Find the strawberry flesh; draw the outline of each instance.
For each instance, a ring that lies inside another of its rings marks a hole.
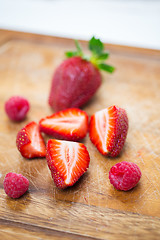
[[[80,177],[86,172],[89,166],[90,159],[89,154],[84,144],[75,142],[64,141],[60,140],[50,139],[47,144],[47,155],[46,155],[48,166],[51,172],[52,178],[54,179],[55,185],[59,188],[66,188],[75,184]]]
[[[114,106],[110,107],[97,112],[91,117],[90,126],[90,138],[92,142],[103,155],[107,155],[113,157],[115,157],[120,154],[121,151],[124,145],[126,139],[128,128],[128,118],[125,110],[121,108]]]
[[[41,131],[47,134],[51,135],[56,138],[75,141],[79,140],[85,137],[87,133],[88,129],[88,115],[83,111],[79,109],[73,108],[69,109],[67,109],[54,114],[45,118],[41,119],[39,124],[40,128]]]
[[[34,122],[32,122],[28,124],[18,132],[16,142],[17,147],[20,152],[22,156],[29,159],[37,157],[45,157],[46,153],[46,150],[44,141],[42,136],[40,132],[38,124]]]
[[[49,103],[52,108],[56,111],[59,111],[67,108],[80,107],[89,101],[90,99],[95,93],[101,84],[101,76],[99,70],[90,62],[85,60],[80,57],[72,57],[70,58],[65,60],[56,70],[52,80],[51,88],[49,98]]]

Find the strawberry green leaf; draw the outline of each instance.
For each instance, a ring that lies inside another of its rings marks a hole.
[[[104,63],[100,63],[99,65],[98,63],[98,68],[102,70],[106,71],[110,73],[111,73],[116,69],[112,66]]]
[[[89,48],[91,51],[92,52],[97,55],[101,54],[103,52],[104,48],[103,43],[99,40],[101,39],[97,39],[93,36],[91,40],[89,42]]]
[[[76,40],[75,39],[75,43],[77,50],[78,51],[69,51],[65,53],[66,57],[68,58],[76,56],[80,56],[83,57],[83,52],[78,41]]]
[[[98,54],[98,60],[105,60],[109,57],[109,53],[107,52],[103,53],[102,52],[99,56]]]
[[[79,43],[78,40],[75,40],[75,44],[77,49],[78,56],[79,54],[82,55],[83,55],[83,53]]]
[[[65,53],[66,57],[70,58],[71,57],[77,56],[77,52],[75,51],[71,52],[73,51],[69,51]]]
[[[109,53],[105,51],[104,50],[104,46],[100,39],[97,39],[93,36],[89,42],[88,46],[91,51],[91,56],[87,57],[89,56],[84,55],[81,47],[78,41],[76,40],[75,39],[76,51],[69,51],[65,53],[68,58],[72,57],[79,56],[84,59],[84,60],[89,61],[95,66],[100,69],[106,71],[110,73],[112,73],[115,69],[114,67],[109,65],[104,62],[109,57]]]

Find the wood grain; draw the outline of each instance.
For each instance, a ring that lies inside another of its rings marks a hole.
[[[90,240],[94,238],[82,236],[75,234],[58,231],[51,229],[38,226],[36,226],[29,224],[3,220],[1,220],[0,223],[0,239],[7,240],[14,240],[12,239],[21,240],[23,239],[28,240],[33,239],[37,240],[44,239],[50,240],[51,239],[58,240],[63,238],[65,240]]]
[[[160,239],[160,165],[159,161],[160,157],[160,115],[159,111],[160,107],[160,51],[133,48],[111,45],[106,45],[111,53],[109,62],[116,67],[116,71],[113,75],[103,74],[103,84],[93,99],[83,108],[90,116],[96,111],[114,104],[126,109],[129,117],[129,130],[127,140],[122,154],[117,158],[111,159],[101,155],[90,141],[88,135],[83,141],[89,151],[91,159],[89,170],[73,187],[62,191],[56,188],[50,175],[45,159],[27,160],[21,157],[15,146],[15,140],[18,130],[31,121],[39,122],[39,119],[54,112],[48,106],[48,95],[52,76],[55,69],[64,58],[64,51],[74,47],[73,40],[0,30],[0,37],[0,155],[0,238],[5,239],[30,239],[59,239],[60,235],[64,239]],[[141,168],[142,178],[139,184],[132,190],[128,192],[116,191],[109,182],[108,175],[109,170],[114,164],[123,160],[135,162]],[[3,181],[5,174],[10,171],[24,174],[30,181],[29,192],[21,198],[16,200],[10,199],[5,195],[3,188]],[[31,102],[31,109],[25,121],[18,123],[11,122],[7,117],[4,111],[4,103],[11,95],[23,95]],[[81,40],[82,45],[86,50],[86,42]],[[45,136],[46,142],[49,137]]]
[[[31,204],[27,206],[26,210],[24,210],[24,204],[23,200],[18,201],[18,204],[12,203],[8,203],[11,207],[8,211],[5,207],[2,212],[2,216],[7,215],[7,219],[11,222],[17,223],[18,227],[21,222],[22,226],[25,230],[25,225],[30,225],[32,230],[33,226],[37,225],[37,230],[44,227],[46,231],[55,229],[60,232],[68,232],[80,235],[84,237],[89,236],[96,239],[138,239],[159,239],[160,229],[160,223],[159,218],[153,218],[136,214],[128,213],[105,208],[72,202],[64,201],[55,201],[50,199],[50,202],[44,195],[32,193],[32,202],[36,201],[35,207]],[[1,218],[5,220],[4,216]],[[30,199],[26,199],[27,201]]]

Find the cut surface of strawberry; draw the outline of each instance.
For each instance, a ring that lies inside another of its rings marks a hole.
[[[41,134],[39,128],[38,124],[34,122],[31,122],[28,124],[18,132],[16,142],[17,147],[20,152],[22,156],[29,159],[37,157],[45,157],[46,155],[46,150],[45,143]]]
[[[39,124],[40,128],[41,131],[47,134],[51,135],[56,138],[75,141],[79,140],[85,137],[87,133],[88,129],[88,115],[83,111],[79,109],[75,108],[71,108],[56,113],[40,120]]]
[[[92,142],[103,155],[107,155],[112,157],[116,157],[121,151],[124,145],[126,139],[128,128],[128,118],[125,110],[121,108],[114,106],[112,106],[105,109],[101,110],[97,112],[91,117],[90,126],[90,138]]]
[[[90,159],[89,154],[84,144],[75,142],[50,139],[47,144],[47,155],[46,155],[48,166],[51,172],[51,174],[55,183],[58,188],[66,188],[66,187],[74,185],[77,181],[87,170],[89,166]]]

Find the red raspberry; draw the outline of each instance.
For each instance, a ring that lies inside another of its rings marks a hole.
[[[131,189],[136,186],[139,181],[141,177],[141,172],[138,166],[135,163],[123,161],[122,162],[115,164],[110,170],[109,174],[109,178],[111,183],[116,189],[121,190],[127,191]]]
[[[20,96],[14,96],[10,98],[5,104],[5,110],[9,118],[14,121],[20,121],[24,119],[26,115],[29,110],[30,106],[28,100]]]
[[[24,194],[28,189],[29,185],[29,182],[27,178],[20,174],[9,172],[11,173],[8,173],[5,177],[3,185],[4,185],[4,189],[7,195],[12,198],[18,198]]]

